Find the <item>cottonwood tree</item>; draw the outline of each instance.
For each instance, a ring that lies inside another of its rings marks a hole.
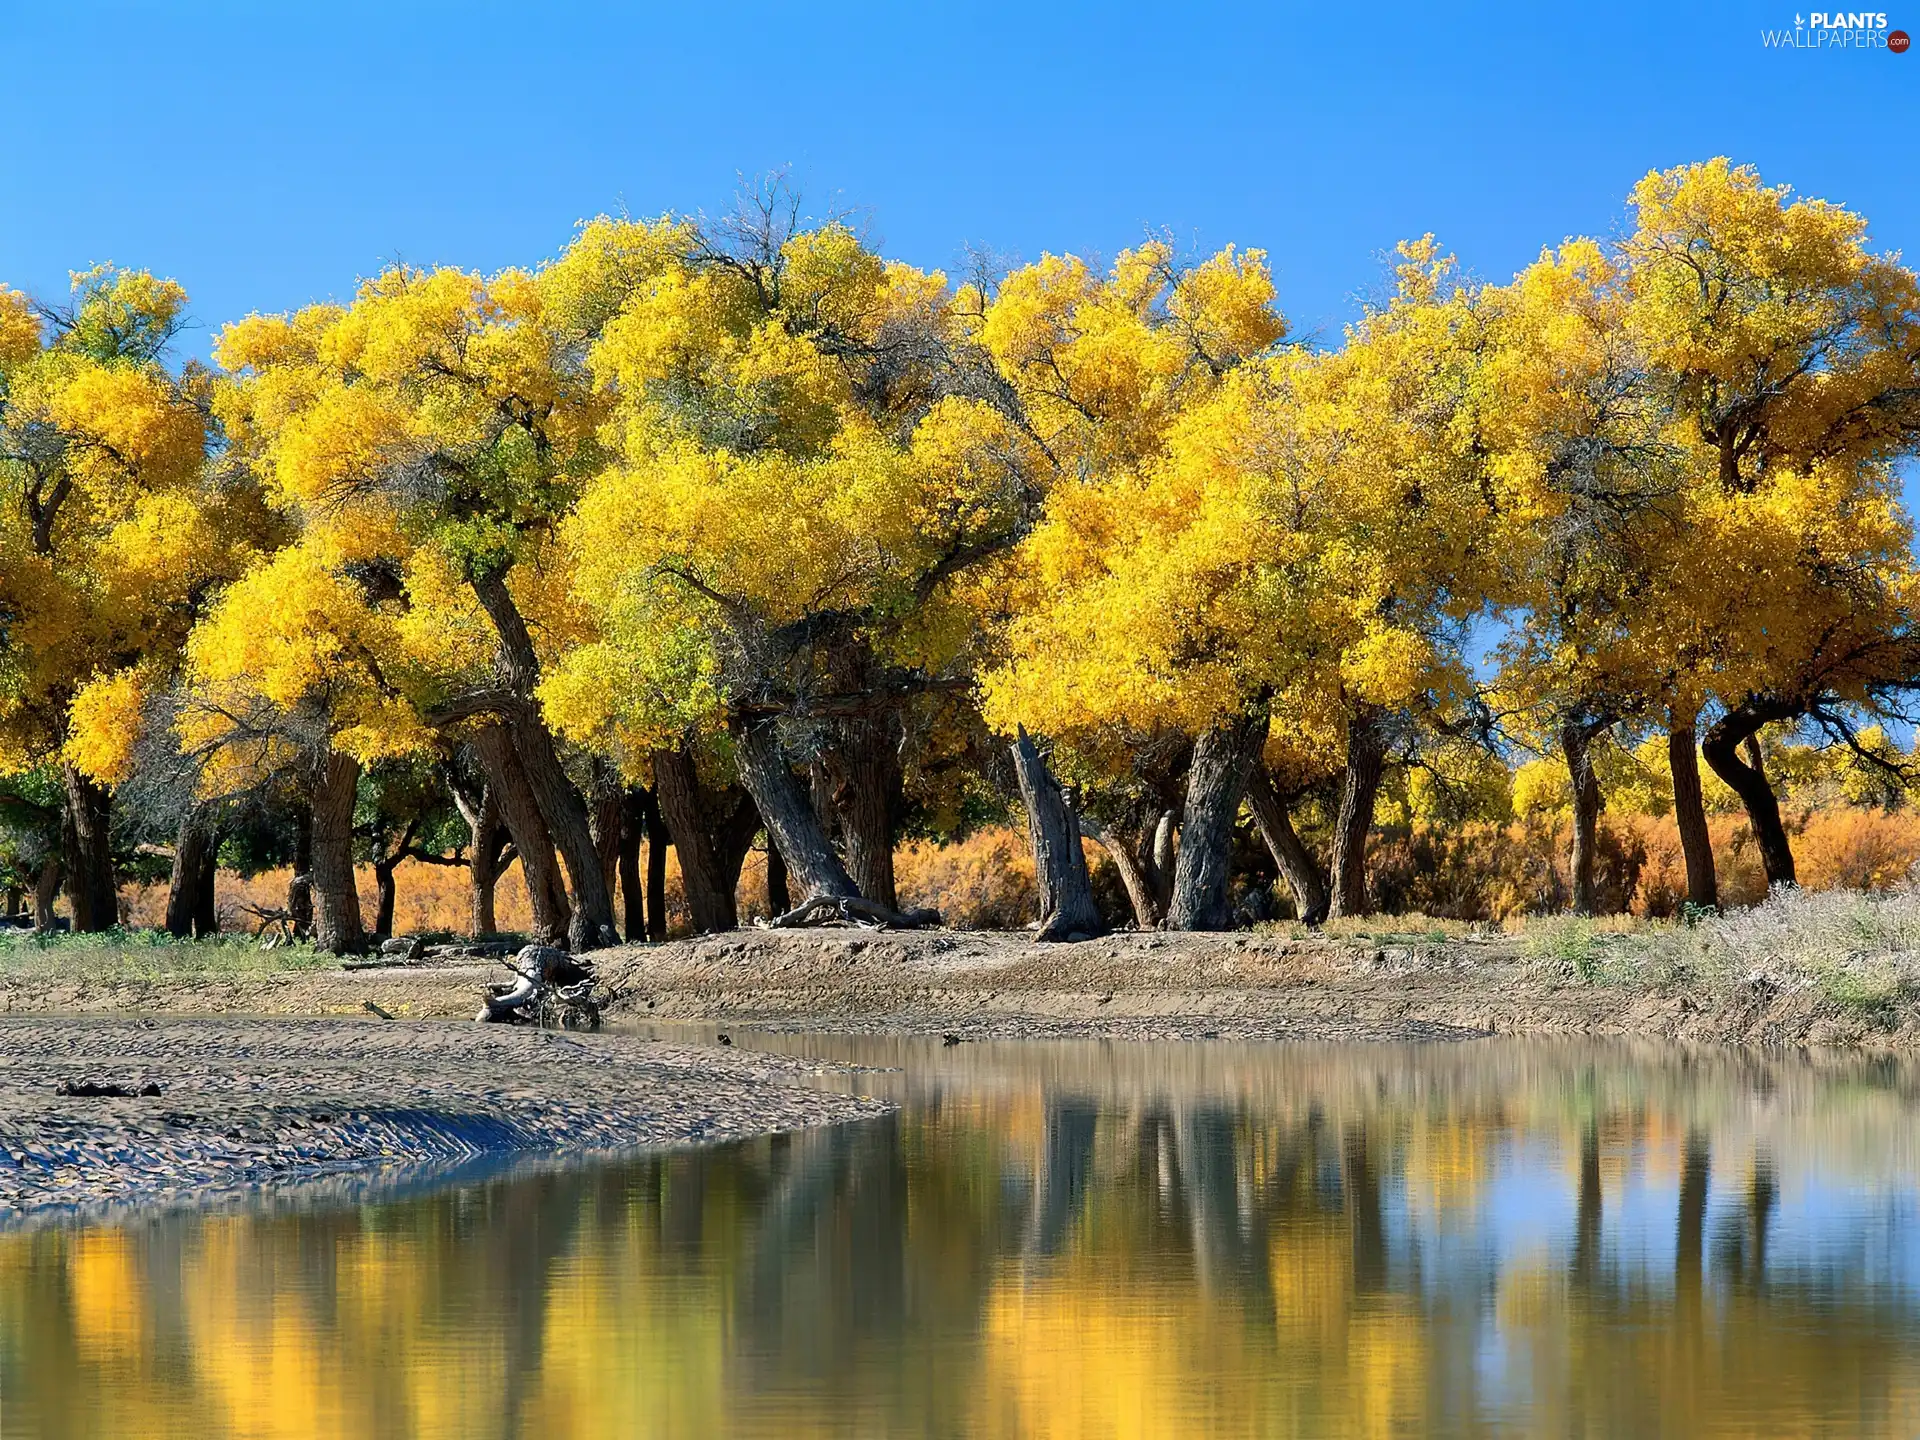
[[[1674,649],[1683,695],[1709,695],[1719,708],[1701,748],[1716,774],[1742,796],[1771,884],[1794,881],[1791,847],[1765,772],[1741,758],[1745,742],[1767,724],[1796,720],[1817,709],[1840,733],[1850,729],[1846,706],[1892,703],[1920,671],[1911,645],[1912,556],[1891,468],[1920,449],[1920,289],[1911,270],[1868,249],[1865,221],[1844,208],[1765,185],[1755,171],[1720,160],[1650,174],[1632,193],[1636,225],[1619,247],[1629,296],[1626,325],[1665,404],[1665,441],[1687,452],[1684,543],[1672,586],[1641,621],[1659,627],[1666,613],[1682,619]]]
[[[959,592],[1019,537],[1031,508],[1031,445],[960,357],[945,279],[882,260],[842,223],[804,224],[780,191],[764,192],[740,222],[714,227],[599,223],[610,235],[633,229],[632,247],[673,256],[628,293],[587,357],[612,410],[606,429],[617,458],[591,482],[563,532],[577,595],[595,619],[596,635],[566,655],[541,690],[549,713],[567,734],[617,754],[630,778],[651,760],[662,811],[685,860],[730,828],[724,813],[696,826],[683,771],[689,754],[723,750],[804,896],[855,897],[893,909],[892,853],[901,800],[903,708],[931,691],[963,687],[973,634]],[[796,779],[794,762],[805,762],[819,785]]]
[[[246,474],[210,462],[204,374],[169,372],[163,354],[184,319],[187,296],[178,284],[141,271],[101,266],[76,274],[68,303],[42,306],[0,286],[0,650],[0,773],[43,763],[57,766],[62,779],[65,883],[75,928],[99,931],[117,922],[112,790],[128,773],[148,699],[171,683],[187,630],[215,587],[248,564],[274,528]]]

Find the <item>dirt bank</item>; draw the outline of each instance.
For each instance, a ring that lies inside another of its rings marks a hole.
[[[488,1156],[579,1152],[729,1139],[855,1118],[887,1107],[810,1085],[821,1066],[810,1061],[610,1035],[574,1035],[503,1026],[334,1020],[149,1019],[8,1019],[0,1020],[0,1224],[57,1210],[86,1211],[108,1204],[156,1203],[401,1163],[446,1165]]]
[[[1575,1034],[1771,1046],[1837,1046],[1879,1051],[1920,1051],[1920,1008],[1908,998],[1849,1003],[1784,975],[1756,974],[1714,984],[1608,980],[1625,968],[1608,964],[1594,980],[1538,958],[1512,937],[1371,936],[1355,938],[1127,933],[1077,945],[1039,947],[1022,933],[940,931],[889,933],[836,929],[806,932],[745,931],[600,954],[598,963],[618,992],[609,1017],[759,1023],[783,1028],[955,1033],[964,1037],[1050,1035],[1412,1040],[1492,1034]],[[399,1017],[467,1019],[500,968],[468,965],[445,968],[326,969],[194,981],[48,976],[0,978],[0,1010],[14,1013],[361,1015],[368,1000]]]

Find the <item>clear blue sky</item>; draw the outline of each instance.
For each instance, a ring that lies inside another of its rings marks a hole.
[[[1273,255],[1284,305],[1300,329],[1335,336],[1396,239],[1433,229],[1476,274],[1503,278],[1548,242],[1617,225],[1625,191],[1647,169],[1723,153],[1870,217],[1878,243],[1920,257],[1920,191],[1913,160],[1920,123],[1920,53],[1767,51],[1758,32],[1793,22],[1785,3],[1489,7],[1312,5],[620,5],[102,4],[0,2],[0,279],[45,294],[63,287],[65,270],[106,258],[182,279],[203,325],[346,293],[389,258],[493,268],[553,254],[584,215],[723,208],[740,173],[789,164],[813,198],[861,207],[888,252],[923,265],[952,265],[968,243],[1031,259],[1049,248],[1108,254],[1160,226],[1193,245],[1260,245]],[[1892,24],[1920,33],[1920,0],[1889,0]]]

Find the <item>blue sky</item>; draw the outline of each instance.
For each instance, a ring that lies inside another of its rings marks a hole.
[[[0,3],[0,279],[45,294],[72,268],[101,258],[163,270],[187,283],[203,324],[337,295],[390,258],[494,267],[551,255],[582,216],[623,207],[635,213],[725,207],[738,174],[788,164],[819,203],[860,206],[888,252],[924,265],[951,265],[969,243],[1029,258],[1049,249],[1109,253],[1162,226],[1192,246],[1260,245],[1273,255],[1284,304],[1299,328],[1335,337],[1396,239],[1433,229],[1479,275],[1504,277],[1546,243],[1618,224],[1626,189],[1649,168],[1725,153],[1870,217],[1879,244],[1920,255],[1920,194],[1910,159],[1920,113],[1920,53],[1766,51],[1758,33],[1793,21],[1787,4],[1358,8],[1342,4],[739,6],[485,5]],[[1890,21],[1920,33],[1920,0]]]

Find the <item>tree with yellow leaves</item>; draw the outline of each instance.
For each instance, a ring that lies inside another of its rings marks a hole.
[[[548,712],[568,735],[617,755],[630,774],[654,754],[671,757],[697,737],[728,752],[790,874],[808,897],[865,898],[890,913],[904,712],[927,696],[964,686],[974,632],[966,602],[977,573],[1009,550],[1032,512],[1034,444],[996,403],[991,376],[968,354],[945,279],[883,261],[838,221],[802,225],[792,199],[777,187],[758,192],[737,220],[718,226],[588,227],[671,256],[629,291],[587,358],[611,411],[606,428],[616,458],[589,486],[563,532],[576,593],[595,620],[596,634],[562,658],[541,689]],[[820,806],[792,774],[795,759],[808,765]],[[836,853],[823,820],[843,837]]]
[[[131,768],[149,699],[170,683],[187,630],[213,588],[245,564],[272,527],[252,486],[206,461],[209,436],[203,373],[170,373],[161,358],[184,316],[186,295],[178,284],[138,271],[102,266],[75,274],[70,303],[38,307],[17,291],[0,288],[0,571],[0,772],[53,764],[62,773],[65,886],[76,929],[99,930],[117,923],[111,792]]]

